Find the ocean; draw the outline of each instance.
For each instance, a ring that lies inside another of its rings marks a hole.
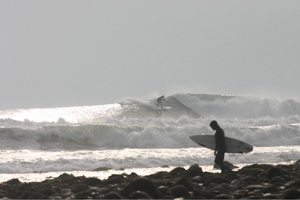
[[[288,99],[282,100],[258,97],[200,94],[173,94],[165,98],[162,109],[156,106],[156,98],[146,100],[126,99],[112,104],[89,106],[46,108],[8,110],[0,111],[0,183],[17,177],[22,182],[42,181],[48,178],[56,177],[63,173],[73,174],[76,176],[97,177],[103,180],[113,174],[130,173],[134,172],[140,175],[146,175],[161,171],[169,171],[179,166],[187,168],[191,165],[198,164],[205,171],[220,172],[216,169],[213,169],[214,159],[213,151],[202,147],[190,140],[188,136],[197,135],[213,135],[214,131],[208,126],[212,120],[216,120],[224,130],[226,136],[241,140],[254,146],[253,151],[247,154],[226,154],[225,160],[239,167],[256,163],[285,164],[293,163],[300,158],[300,100],[294,99]]]

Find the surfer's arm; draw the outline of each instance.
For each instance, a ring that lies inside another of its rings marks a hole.
[[[218,143],[216,139],[216,145],[214,153],[215,156],[217,153],[219,148],[218,147]]]
[[[216,155],[218,151],[218,144],[216,136],[215,139],[215,144],[216,142],[215,147],[214,155]]]
[[[220,147],[220,143],[222,139],[220,136],[220,133],[217,131],[216,130],[215,137],[215,143],[216,147],[215,145],[215,150],[214,154],[216,155]]]

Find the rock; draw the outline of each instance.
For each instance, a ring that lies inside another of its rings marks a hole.
[[[285,175],[281,169],[276,167],[272,167],[268,169],[266,174],[268,179],[271,180],[273,180],[271,179],[277,176],[281,176]]]
[[[76,199],[87,199],[92,197],[92,193],[90,191],[86,190],[84,191],[78,192],[76,195]]]
[[[106,185],[107,184],[117,184],[124,183],[126,179],[121,175],[110,175],[112,176],[108,177],[108,179],[104,181]]]
[[[71,189],[62,189],[60,192],[60,196],[65,199],[66,198],[71,196],[74,195],[74,194]]]
[[[250,195],[245,198],[247,199],[262,199],[262,195],[258,194],[250,194]]]
[[[300,159],[298,160],[294,163],[294,167],[297,169],[300,169]]]
[[[280,198],[285,199],[295,199],[300,198],[300,191],[295,189],[287,189],[289,190],[284,191],[280,197]]]
[[[165,195],[160,198],[162,199],[174,199],[174,197],[171,192],[170,193],[166,193]],[[181,200],[181,199],[180,198],[180,200]]]
[[[196,188],[198,189],[194,189],[193,194],[194,197],[198,197],[199,199],[199,197],[209,199],[211,199],[215,197],[216,196],[212,193],[211,192],[200,189]]]
[[[228,183],[218,184],[214,183],[209,185],[210,191],[211,192],[216,195],[229,194],[229,186],[228,188],[229,184]]]
[[[56,193],[52,188],[53,187],[50,186],[42,188],[39,192],[46,196],[50,196]]]
[[[63,175],[62,173],[59,177],[55,178],[59,180],[64,180],[69,178],[73,178],[76,177],[72,174],[63,173]]]
[[[113,193],[109,193],[105,195],[105,199],[121,199],[121,196],[119,194],[112,192]]]
[[[90,188],[86,185],[84,184],[78,184],[78,186],[77,184],[73,190],[72,188],[72,192],[75,193],[75,194],[88,189]]]
[[[233,196],[229,194],[221,194],[219,195],[218,195],[214,198],[217,199],[233,199]]]
[[[32,195],[27,198],[29,199],[48,199],[48,197],[40,193],[36,193],[32,194]]]
[[[243,189],[240,189],[236,190],[232,192],[231,191],[231,195],[233,195],[235,199],[239,199],[245,197],[247,195],[248,191]]]
[[[74,197],[75,199],[74,194],[71,190],[72,189],[62,189],[60,195],[63,199],[64,199],[68,197]]]
[[[229,180],[222,177],[212,177],[204,181],[203,186],[207,186],[211,184],[212,183],[220,184],[223,183],[230,183],[230,182]]]
[[[232,181],[238,179],[239,177],[236,172],[231,171],[233,172],[227,174],[226,173],[224,177],[229,180]]]
[[[243,188],[247,187],[248,185],[248,183],[240,179],[236,179],[232,181],[231,184],[235,186],[239,186]]]
[[[263,194],[263,199],[278,199],[278,195],[269,193],[265,193],[267,194]]]
[[[239,167],[235,166],[231,163],[227,161],[224,161],[223,164],[230,169],[234,169]],[[220,169],[220,166],[216,164],[214,164],[214,169]]]
[[[22,183],[18,180],[20,179],[12,179],[6,182],[6,183],[10,185],[14,185]]]
[[[300,188],[300,180],[299,179],[297,180],[293,180],[286,183],[285,186],[287,188],[295,187]]]
[[[261,190],[261,193],[278,193],[279,191],[280,190],[276,187],[274,186],[270,186],[268,187],[267,187]]]
[[[134,179],[140,176],[133,172],[131,174],[126,177],[129,179]]]
[[[163,179],[168,176],[168,172],[157,172],[157,173],[146,176],[147,178],[154,179]]]
[[[201,176],[198,176],[191,178],[191,181],[197,183],[202,183],[203,181],[202,177]]]
[[[160,187],[161,186],[166,186],[167,184],[164,180],[166,179],[153,180],[149,179],[152,181],[156,188]]]
[[[27,199],[34,193],[30,191],[26,191],[24,192],[17,198],[22,199]]]
[[[182,167],[178,167],[176,168],[175,168],[169,172],[169,174],[171,177],[175,177],[182,176],[186,170]]]
[[[265,172],[263,171],[265,170],[258,168],[247,168],[245,167],[237,171],[238,174],[249,175],[259,175]]]
[[[142,191],[137,191],[133,192],[130,194],[129,199],[151,199],[151,197],[146,193]]]
[[[247,166],[246,166],[236,172],[238,172],[238,174],[251,175],[259,175],[263,173],[267,170],[272,167],[272,165],[264,164],[255,164]]]
[[[141,191],[145,192],[153,198],[159,198],[161,195],[154,185],[149,179],[141,177],[139,177],[135,179],[130,183],[123,189],[119,192],[120,195],[127,198],[133,192],[137,191]]]
[[[22,195],[21,194],[20,192],[11,192],[9,193],[8,193],[6,197],[10,199],[20,199],[18,198]]]
[[[110,190],[110,189],[106,187],[101,187],[103,188],[99,188],[97,192],[99,195],[105,195],[111,192],[113,190]]]
[[[263,185],[250,185],[248,186],[244,189],[251,191],[257,190],[261,190],[267,188],[267,186]]]
[[[159,186],[157,189],[160,193],[165,194],[170,188],[167,186]]]
[[[189,196],[189,193],[187,189],[182,185],[177,185],[171,188],[170,189],[170,190],[172,193],[174,197],[178,198],[182,197],[186,197]]]
[[[27,190],[32,187],[32,183],[21,183],[17,188],[18,191],[23,192]]]
[[[272,184],[280,184],[280,185],[285,183],[285,179],[284,178],[280,176],[275,176],[277,177],[273,177],[270,182]]]
[[[85,180],[85,184],[89,186],[93,186],[100,185],[102,182],[100,179],[93,177],[89,178],[86,178]]]
[[[190,182],[185,178],[182,178],[176,182],[173,186],[182,185],[189,191],[193,191],[193,187],[194,188],[192,183]]]
[[[204,174],[201,167],[200,168],[198,164],[193,164],[195,165],[191,165],[189,169],[185,171],[185,176],[188,177],[203,176]]]
[[[16,190],[14,186],[9,185],[5,183],[4,183],[0,185],[0,190],[2,190],[6,192],[7,194],[12,193],[16,193]]]
[[[50,196],[49,199],[62,199],[62,197],[60,197],[57,193],[55,194]]]
[[[258,178],[254,175],[249,175],[251,176],[247,176],[243,178],[242,177],[242,181],[243,181],[250,185],[257,184],[259,184],[259,182]]]
[[[7,195],[6,191],[0,190],[0,198],[6,197]]]
[[[253,168],[257,169],[261,169],[265,171],[266,171],[272,167],[273,167],[273,165],[267,164],[254,164],[252,165],[251,165],[243,167],[244,168],[248,168],[249,169]]]

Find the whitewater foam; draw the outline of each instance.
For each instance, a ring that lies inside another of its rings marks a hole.
[[[181,148],[196,146],[187,138],[192,135],[203,134],[214,134],[208,125],[215,118],[224,129],[227,136],[239,139],[256,146],[298,145],[299,141],[300,130],[298,113],[300,103],[294,100],[277,101],[266,99],[225,96],[177,94],[167,98],[163,105],[171,108],[167,110],[160,110],[162,116],[156,117],[157,108],[153,103],[154,101],[125,100],[118,104],[113,104],[101,106],[64,108],[19,110],[0,113],[0,125],[1,149],[61,149],[72,150],[76,149],[123,148]],[[32,121],[26,118],[22,121],[17,119],[30,116],[30,112],[33,112]],[[284,110],[283,108],[289,108],[293,105],[294,109]],[[44,118],[35,119],[36,116],[44,116]],[[197,112],[199,117],[194,117]]]

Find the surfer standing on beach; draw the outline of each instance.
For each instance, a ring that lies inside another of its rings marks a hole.
[[[212,129],[216,131],[215,134],[215,142],[216,144],[214,154],[216,156],[215,159],[215,163],[220,166],[222,173],[226,172],[225,171],[225,170],[229,170],[232,171],[227,167],[225,166],[223,162],[224,160],[226,150],[225,139],[225,134],[222,128],[218,125],[217,121],[211,121],[210,126]]]
[[[161,105],[162,108],[162,102],[164,98],[164,95],[158,98],[157,99],[157,106]]]

